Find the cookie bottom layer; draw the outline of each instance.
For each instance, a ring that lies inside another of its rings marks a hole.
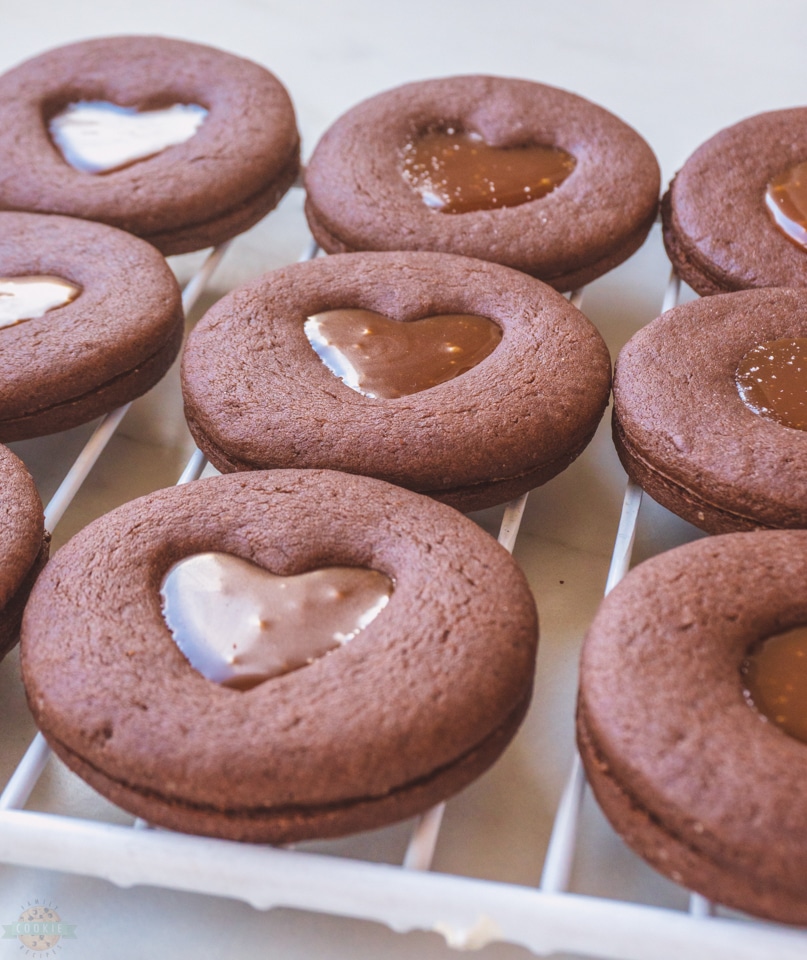
[[[500,478],[485,482],[442,490],[413,490],[417,492],[466,513],[481,510],[508,502],[547,482],[567,468],[583,451],[591,441],[596,431],[597,427],[571,450],[529,472],[510,478]],[[185,415],[193,436],[199,448],[214,467],[222,473],[231,473],[290,467],[295,465],[275,464],[255,464],[229,456],[211,442],[198,422],[185,407]],[[396,483],[385,476],[375,476],[375,479]],[[322,464],[315,468],[328,469],[329,464]]]
[[[33,564],[19,588],[8,603],[0,612],[0,659],[4,658],[16,645],[19,640],[21,620],[28,597],[39,574],[45,565],[49,557],[51,536],[47,531],[43,538],[42,544]]]
[[[131,370],[120,375],[81,396],[62,403],[40,409],[24,416],[6,420],[0,419],[0,441],[9,442],[52,434],[86,423],[144,394],[164,376],[178,355],[183,336],[183,325],[180,318],[171,337],[158,351]]]
[[[529,707],[532,687],[501,726],[475,747],[453,762],[412,783],[400,787],[382,796],[352,799],[323,806],[244,810],[219,810],[190,805],[154,794],[141,792],[131,785],[110,779],[101,771],[87,763],[46,734],[50,746],[65,764],[105,797],[130,812],[156,825],[182,832],[248,842],[290,843],[305,839],[331,838],[376,828],[414,816],[456,793],[480,775],[495,762],[515,734]]]
[[[635,482],[658,503],[688,522],[709,533],[716,534],[764,529],[801,528],[807,525],[807,518],[792,517],[783,519],[780,523],[770,523],[717,506],[692,491],[666,477],[646,461],[631,444],[615,415],[613,422],[613,439],[620,461],[631,480]]]
[[[666,252],[678,276],[696,292],[702,296],[707,296],[741,290],[744,286],[732,282],[726,277],[720,276],[718,270],[710,271],[699,259],[696,251],[682,236],[676,226],[671,201],[671,192],[669,189],[661,200],[662,235]]]
[[[635,230],[619,249],[596,261],[578,268],[562,275],[548,277],[534,273],[530,274],[562,293],[579,289],[617,266],[626,260],[642,246],[656,218],[655,209],[652,216]],[[318,216],[311,202],[307,199],[305,205],[305,212],[311,233],[320,247],[328,254],[365,252],[349,246],[329,231]],[[445,249],[441,252],[449,253],[463,253],[459,251]],[[514,267],[512,263],[506,263],[502,265]],[[514,269],[523,269],[519,266]]]
[[[142,236],[166,256],[190,252],[217,245],[246,231],[274,209],[297,179],[300,169],[299,145],[278,176],[266,187],[245,200],[237,206],[215,218],[184,226],[177,230]]]
[[[807,923],[807,900],[766,884],[756,883],[741,867],[718,863],[705,857],[696,849],[665,829],[664,825],[610,774],[610,768],[590,734],[585,717],[585,710],[581,703],[578,708],[577,723],[577,740],[586,775],[599,805],[620,837],[653,867],[674,881],[691,889],[716,902],[760,917],[785,923],[802,925]]]

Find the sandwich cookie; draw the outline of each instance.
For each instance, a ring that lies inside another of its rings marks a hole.
[[[429,250],[455,253],[504,264],[539,278],[561,291],[584,285],[628,258],[643,242],[656,215],[660,185],[659,167],[651,150],[634,130],[605,110],[573,94],[530,81],[486,76],[462,76],[408,84],[368,99],[338,119],[319,141],[305,172],[306,214],[314,237],[328,253],[370,250]]]
[[[678,274],[702,296],[759,287],[807,287],[807,107],[758,114],[720,132],[697,149],[674,178],[662,203],[663,234],[666,250]]]
[[[23,626],[22,664],[28,699],[38,725],[63,761],[99,791],[132,813],[173,829],[241,840],[285,842],[364,830],[414,815],[460,789],[494,762],[514,734],[529,704],[536,646],[536,612],[526,581],[509,555],[476,525],[441,504],[381,482],[332,472],[278,471],[218,477],[162,491],[125,505],[93,523],[61,549],[32,595]]]
[[[262,66],[213,48],[160,37],[126,36],[88,40],[49,51],[24,63],[0,77],[0,209],[64,214],[104,222],[145,238],[167,255],[215,245],[249,228],[273,208],[298,176],[299,140],[292,103],[280,82]]]
[[[328,468],[372,476],[427,494],[466,511],[508,501],[559,473],[586,447],[601,417],[609,396],[610,360],[603,340],[588,320],[553,289],[516,271],[485,262],[443,254],[409,252],[354,254],[323,258],[275,271],[220,300],[195,328],[184,351],[182,375],[186,417],[197,444],[222,472],[285,467]]]
[[[605,599],[588,632],[582,654],[577,725],[581,757],[597,800],[621,837],[661,873],[717,902],[769,919],[804,925],[807,921],[807,806],[803,786],[807,771],[807,745],[781,729],[782,713],[807,715],[807,703],[781,702],[768,717],[757,691],[775,682],[781,642],[789,642],[797,627],[802,637],[801,654],[788,662],[787,678],[804,686],[807,556],[807,531],[762,531],[701,539],[639,565]],[[752,690],[749,672],[756,673]]]
[[[613,423],[615,444],[626,472],[658,502],[695,525],[711,533],[760,528],[807,527],[807,292],[801,290],[765,289],[718,295],[685,304],[669,311],[635,334],[620,353],[615,366]]]
[[[50,536],[44,529],[42,504],[32,478],[21,461],[6,447],[0,445],[0,554],[0,659],[16,644],[19,638],[19,628],[25,604],[35,579],[48,559]]]
[[[18,440],[57,432],[89,421],[145,393],[167,371],[179,351],[183,333],[183,314],[178,283],[162,256],[150,244],[112,227],[73,218],[17,213],[0,213],[0,441]]]

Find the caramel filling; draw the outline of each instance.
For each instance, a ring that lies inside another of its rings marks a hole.
[[[765,197],[766,205],[779,229],[791,240],[803,248],[807,248],[807,160],[786,170],[773,179],[767,186]]]
[[[807,429],[807,338],[768,341],[754,348],[743,357],[736,372],[735,379],[741,399],[754,413],[774,420],[785,426],[802,430]]]
[[[767,638],[751,651],[742,664],[741,671],[746,699],[764,716],[794,738],[807,742],[807,626],[801,626]]]
[[[408,322],[398,322],[369,310],[349,308],[326,311],[307,318],[304,330],[314,350],[332,373],[353,390],[371,398],[393,399],[423,391],[459,376],[471,369],[492,353],[502,338],[502,329],[486,317],[460,314],[439,315]]]
[[[50,275],[31,276],[8,278],[0,278],[0,329],[13,326],[24,321],[42,317],[46,313],[73,301],[81,292],[79,287],[59,277]]]
[[[394,586],[388,576],[371,569],[352,567],[328,567],[289,577],[278,576],[250,562],[225,553],[201,553],[180,561],[168,571],[161,588],[163,615],[177,645],[193,667],[208,679],[239,690],[248,690],[272,678],[306,666],[356,637],[386,607]]]
[[[569,176],[576,164],[575,158],[561,148],[539,144],[502,148],[488,145],[479,134],[451,129],[428,131],[405,145],[403,152],[403,176],[428,206],[440,212],[454,214],[516,206],[543,197],[552,191]]]
[[[133,107],[123,107],[103,101],[82,101],[70,104],[50,120],[49,127],[50,136],[68,164],[80,171],[95,174],[107,173],[126,168],[135,162],[155,156],[169,147],[185,142],[195,134],[208,114],[206,109],[196,104],[175,104],[169,107],[141,112]]]

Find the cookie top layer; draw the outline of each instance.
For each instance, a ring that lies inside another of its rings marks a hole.
[[[166,368],[178,351],[183,325],[181,298],[176,279],[161,255],[150,244],[112,227],[73,218],[17,213],[0,213],[0,277],[9,278],[44,275],[58,276],[81,289],[75,300],[33,319],[0,329],[0,436],[13,439],[47,433],[50,412],[58,430],[94,418],[101,410],[82,416],[82,405],[87,396],[145,365],[156,355],[168,353]],[[33,425],[10,428],[6,424],[30,419]],[[78,413],[70,412],[74,403]]]
[[[307,212],[314,236],[329,253],[362,250],[432,250],[456,253],[501,263],[535,276],[562,290],[584,284],[622,261],[641,244],[656,214],[660,171],[652,151],[637,133],[607,111],[575,95],[534,82],[486,76],[462,76],[408,84],[376,96],[349,110],[323,135],[306,170]],[[539,144],[563,148],[577,160],[573,172],[546,197],[513,207],[446,215],[429,208],[403,177],[404,148],[409,141],[428,130],[452,127],[480,134],[489,145],[500,147]]]
[[[600,768],[618,783],[626,803],[694,853],[747,880],[761,898],[779,892],[804,904],[807,894],[807,805],[803,785],[807,772],[807,747],[764,720],[744,699],[740,665],[753,643],[807,621],[807,600],[803,587],[807,573],[807,531],[767,531],[705,538],[640,564],[604,601],[587,634],[582,655],[579,709]],[[752,898],[737,907],[754,910]]]
[[[123,506],[90,525],[62,548],[35,586],[24,620],[22,662],[29,702],[40,727],[61,749],[113,780],[170,801],[233,812],[325,804],[383,796],[460,759],[504,723],[531,689],[536,633],[534,605],[525,580],[509,555],[481,530],[454,510],[378,481],[329,472],[277,471],[214,478],[159,492]],[[386,608],[349,643],[306,666],[243,692],[208,681],[192,668],[174,642],[161,613],[159,585],[172,564],[185,557],[210,550],[233,554],[283,577],[334,564],[374,569],[394,579],[394,591]]]
[[[279,467],[325,467],[373,476],[422,492],[439,494],[547,469],[549,476],[562,470],[589,440],[607,404],[611,366],[604,342],[590,322],[564,298],[540,282],[503,267],[466,258],[430,253],[372,253],[327,257],[277,270],[222,298],[197,325],[186,346],[182,372],[186,414],[195,438],[216,465],[225,471]],[[403,323],[438,314],[468,314],[485,316],[503,328],[502,340],[491,354],[465,374],[418,393],[393,399],[375,399],[356,392],[332,374],[314,351],[303,330],[307,316],[342,307],[366,308]]]
[[[300,147],[293,108],[285,89],[273,75],[259,65],[209,47],[161,37],[127,36],[89,40],[52,50],[25,62],[0,78],[0,153],[4,158],[0,178],[0,209],[56,213],[102,221],[151,240],[165,252],[175,252],[170,235],[190,232],[257,202],[274,181],[293,179]],[[145,109],[177,103],[198,104],[209,111],[199,131],[185,142],[125,168],[99,176],[70,167],[52,142],[47,129],[49,120],[69,104],[81,101],[100,101]]]
[[[22,462],[5,446],[0,445],[0,547],[0,612],[5,607],[20,587],[31,568],[42,546],[44,531],[42,504],[32,478]]]
[[[675,177],[662,206],[665,245],[672,262],[683,279],[702,295],[760,287],[807,287],[807,250],[801,249],[780,231],[765,204],[765,193],[770,180],[807,158],[807,107],[758,114],[720,132],[698,148]]]
[[[807,293],[799,290],[759,290],[720,295],[688,303],[669,311],[638,332],[624,347],[616,362],[614,380],[614,428],[618,450],[628,473],[664,504],[693,523],[713,532],[756,527],[807,527],[804,491],[807,487],[807,433],[754,413],[741,399],[734,377],[742,358],[756,346],[779,339],[799,338],[807,335]]]

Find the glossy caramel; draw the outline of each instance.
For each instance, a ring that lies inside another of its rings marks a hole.
[[[803,161],[781,173],[768,184],[765,196],[766,205],[779,229],[791,240],[802,248],[807,248],[807,161]]]
[[[475,315],[454,314],[438,315],[408,322],[399,322],[365,309],[349,308],[326,311],[308,318],[304,328],[312,347],[331,372],[352,389],[371,398],[393,399],[423,391],[459,376],[471,369],[493,352],[503,336],[501,328],[488,318]]]
[[[736,383],[742,400],[754,413],[772,419],[787,427],[803,430],[807,429],[807,338],[771,340],[759,345],[747,353],[740,362],[735,377]]]
[[[555,146],[536,144],[503,148],[488,145],[479,134],[451,129],[428,131],[405,145],[403,153],[403,176],[428,206],[442,213],[454,214],[516,206],[543,197],[552,191],[569,176],[577,163],[572,155]]]
[[[743,662],[741,671],[746,699],[763,715],[792,737],[807,742],[807,626],[800,626],[766,639],[753,650]]]

